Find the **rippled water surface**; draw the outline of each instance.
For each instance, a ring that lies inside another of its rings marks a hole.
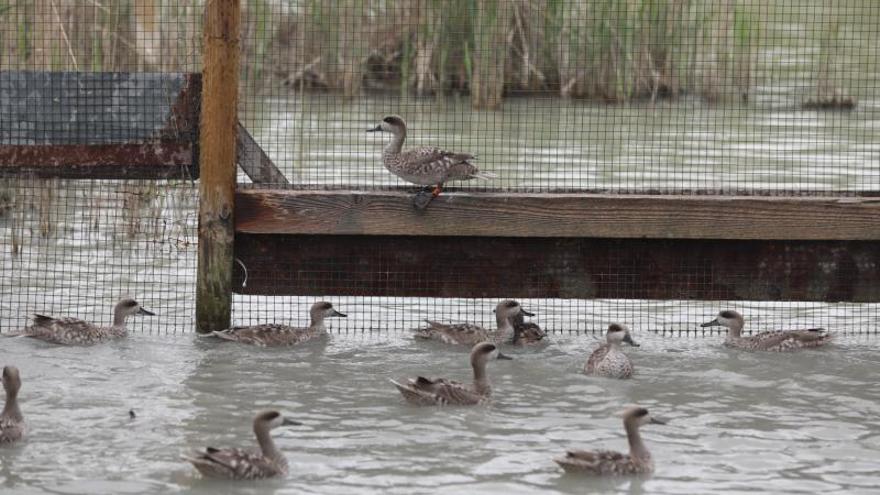
[[[467,360],[464,350],[414,342],[403,333],[334,332],[329,339],[293,349],[259,349],[195,338],[191,334],[153,335],[135,332],[128,340],[91,348],[64,348],[20,338],[2,340],[0,362],[18,364],[24,381],[20,399],[32,432],[24,445],[0,450],[0,487],[20,493],[157,493],[161,492],[226,493],[401,493],[460,492],[506,493],[555,492],[704,493],[757,491],[827,493],[867,493],[877,489],[880,464],[880,392],[876,337],[844,336],[831,348],[788,355],[743,353],[722,348],[718,337],[692,338],[636,333],[642,347],[627,350],[638,370],[634,380],[618,381],[583,376],[580,370],[588,350],[596,344],[593,336],[556,333],[546,349],[511,352],[516,360],[490,364],[497,398],[493,406],[465,408],[417,408],[405,405],[387,379],[422,373],[469,379]],[[249,423],[255,410],[277,408],[306,425],[276,431],[276,439],[290,461],[291,475],[283,480],[225,485],[201,478],[178,456],[196,446],[254,445]],[[657,464],[654,477],[600,481],[564,475],[551,459],[569,447],[626,449],[618,411],[633,402],[647,407],[670,423],[645,427],[644,436]]]

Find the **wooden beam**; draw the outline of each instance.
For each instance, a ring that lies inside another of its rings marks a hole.
[[[198,263],[196,305],[197,331],[204,332],[223,329],[230,325],[232,296],[231,284],[234,240],[234,208],[236,175],[235,148],[236,142],[239,63],[240,0],[214,0],[205,4],[204,36],[203,40],[204,54],[202,112],[200,135],[200,165],[201,171],[200,190]]]
[[[0,145],[0,177],[12,177],[31,176],[47,178],[99,179],[198,179],[198,168],[194,160],[195,154],[194,143],[168,140],[154,140],[143,143],[92,145]]]
[[[238,164],[249,178],[256,184],[267,184],[286,185],[290,183],[270,158],[251,135],[243,125],[239,122],[237,126],[236,159]]]
[[[852,241],[785,241],[543,238],[502,237],[282,235],[268,234],[237,234],[236,255],[248,269],[247,287],[242,287],[243,271],[236,267],[233,286],[240,293],[266,295],[456,297],[502,298],[582,298],[880,302],[880,242]]]
[[[237,190],[236,227],[237,232],[256,234],[313,234],[358,235],[618,238],[734,239],[796,240],[880,240],[880,198],[814,197],[673,196],[573,194],[471,193],[444,193],[424,211],[416,211],[410,204],[411,193],[395,191],[362,192],[344,191],[307,191],[253,188]]]

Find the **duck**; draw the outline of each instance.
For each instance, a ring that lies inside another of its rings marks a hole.
[[[606,476],[648,474],[653,472],[654,464],[650,453],[642,441],[639,428],[647,424],[666,424],[665,422],[651,416],[647,408],[636,406],[625,409],[622,415],[624,428],[627,434],[629,445],[629,454],[624,454],[619,452],[603,450],[592,451],[578,450],[569,450],[563,457],[559,457],[553,460],[567,472],[574,473],[579,473],[592,476]]]
[[[521,311],[513,317],[511,321],[513,328],[513,335],[511,343],[515,346],[532,346],[545,343],[546,332],[538,325],[532,322],[525,322],[524,316],[531,313]]]
[[[475,179],[488,180],[496,178],[496,174],[480,171],[472,162],[476,156],[466,153],[457,153],[430,146],[416,147],[403,152],[402,148],[407,136],[407,125],[403,118],[398,115],[388,115],[376,126],[367,130],[367,132],[389,132],[393,137],[385,146],[382,153],[383,165],[393,174],[410,183],[426,187],[414,199],[414,205],[418,208],[424,208],[433,199],[439,196],[445,183],[454,180],[468,180]],[[426,192],[431,194],[425,198]]]
[[[630,378],[633,373],[633,367],[629,357],[620,350],[620,343],[624,342],[637,348],[639,345],[632,339],[629,328],[625,325],[617,323],[613,323],[608,326],[606,333],[606,342],[593,351],[584,365],[584,372],[589,375],[622,379]]]
[[[420,406],[444,406],[448,405],[467,406],[487,403],[491,399],[492,389],[487,373],[488,361],[494,358],[501,359],[511,359],[499,353],[495,344],[490,342],[480,342],[473,347],[470,354],[470,360],[473,371],[474,380],[472,385],[467,385],[442,378],[428,378],[421,376],[407,380],[405,384],[390,380],[409,404]]]
[[[146,310],[136,300],[129,298],[123,298],[117,302],[114,308],[112,325],[108,327],[101,327],[77,318],[67,317],[57,318],[34,313],[32,325],[18,332],[10,334],[10,336],[22,336],[62,345],[92,345],[126,337],[127,333],[125,322],[128,316],[138,315],[155,316],[153,312]]]
[[[21,386],[21,382],[19,370],[14,366],[4,366],[2,373],[2,383],[5,390],[6,397],[4,409],[0,415],[0,445],[9,445],[17,442],[23,439],[26,433],[26,427],[23,416],[18,404],[18,393]]]
[[[269,478],[288,475],[288,464],[286,458],[277,448],[270,434],[272,429],[282,426],[302,425],[302,423],[285,418],[280,412],[273,410],[258,413],[253,420],[253,431],[256,437],[260,450],[256,451],[238,448],[220,448],[208,447],[191,455],[185,455],[181,458],[190,463],[204,476],[212,478],[232,480],[252,480]]]
[[[239,326],[224,330],[212,332],[209,336],[240,343],[265,347],[291,346],[304,343],[313,339],[326,335],[325,318],[332,317],[347,317],[347,315],[337,311],[330,302],[318,301],[313,304],[310,309],[310,325],[306,328],[301,328],[278,324],[264,324],[249,326]]]
[[[799,330],[767,331],[744,337],[741,335],[744,325],[744,318],[739,312],[731,310],[725,310],[718,313],[717,317],[713,320],[702,324],[701,327],[723,326],[729,330],[723,345],[727,347],[751,351],[789,352],[803,349],[820,347],[831,342],[832,336],[822,328],[814,328]]]
[[[535,316],[530,312],[525,310],[517,301],[507,299],[498,303],[495,310],[497,329],[491,330],[478,325],[468,323],[452,324],[446,324],[426,319],[427,327],[415,330],[415,338],[425,340],[432,340],[455,345],[468,345],[472,346],[480,342],[487,341],[499,343],[513,340],[515,336],[522,339],[525,330],[521,330],[518,337],[515,332],[514,319],[517,315]]]

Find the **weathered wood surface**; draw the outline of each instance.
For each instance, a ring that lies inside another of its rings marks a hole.
[[[198,127],[201,91],[201,74],[101,73],[18,71],[1,71],[0,79],[0,177],[23,176],[109,179],[160,179],[175,178],[190,179],[198,177]]]
[[[197,330],[203,332],[225,329],[230,325],[232,296],[232,267],[234,256],[234,209],[236,174],[236,153],[239,56],[240,6],[239,0],[215,0],[207,3],[205,9],[204,34],[202,119],[200,132],[201,154],[200,159],[201,175],[200,188],[198,264],[196,296],[196,310]]]
[[[289,182],[244,126],[239,122],[237,126],[237,135],[236,148],[237,162],[244,172],[254,183],[261,184],[275,184],[284,185],[289,184]]]
[[[668,196],[495,193],[443,193],[422,213],[411,207],[411,194],[403,192],[304,191],[254,188],[237,190],[236,230],[243,233],[264,234],[322,234],[345,235],[553,237],[716,239],[880,240],[880,198],[697,196]]]
[[[233,286],[238,293],[267,295],[457,297],[619,298],[664,299],[880,302],[880,242],[619,239],[522,238],[298,235],[240,234],[236,236],[236,255],[248,269],[247,287],[241,287],[244,272],[236,266]]]
[[[197,178],[195,171],[193,144],[176,141],[153,141],[149,143],[93,145],[0,145],[0,177],[14,177],[29,176],[47,178],[98,179],[156,179]]]

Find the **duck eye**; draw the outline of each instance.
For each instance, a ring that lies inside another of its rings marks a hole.
[[[393,119],[391,117],[387,117],[383,119],[383,122],[390,124],[393,124]]]

